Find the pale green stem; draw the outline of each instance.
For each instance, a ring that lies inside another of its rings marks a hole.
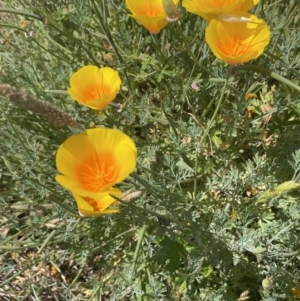
[[[12,130],[16,136],[19,142],[20,142],[24,149],[27,154],[32,161],[35,162],[35,159],[31,154],[29,150],[25,145],[23,141],[19,135],[13,124],[3,108],[2,109],[2,105],[1,107],[2,111],[11,127]]]
[[[204,71],[209,74],[210,74],[209,70],[207,69],[201,64],[192,51],[189,45],[185,36],[182,31],[181,27],[179,23],[179,21],[175,22],[177,29],[185,45],[186,49],[194,61],[202,71]]]
[[[228,84],[228,83],[232,68],[232,66],[230,66],[228,71],[226,79],[223,86],[222,92],[219,99],[214,113],[207,126],[205,131],[200,140],[199,145],[201,145],[206,137],[218,113],[225,95],[226,88]]]
[[[23,16],[32,18],[42,21],[42,18],[40,16],[32,14],[32,13],[26,11],[14,9],[12,8],[0,7],[0,13],[2,12],[7,13],[19,15],[23,15]]]
[[[250,65],[241,65],[233,67],[233,71],[243,70],[247,71],[258,72],[262,74],[266,75],[283,83],[297,90],[298,91],[300,91],[300,86],[297,85],[291,81],[269,70],[265,68],[260,66]]]
[[[40,257],[32,261],[30,265],[28,265],[19,271],[14,274],[9,278],[8,278],[4,281],[0,283],[0,287],[4,287],[5,285],[9,283],[14,279],[25,272],[27,270],[35,265],[40,261],[46,259],[46,258],[44,255],[42,258]],[[51,251],[46,255],[49,256],[55,251]]]
[[[124,64],[124,61],[117,48],[112,36],[109,30],[105,25],[103,21],[103,20],[107,19],[102,17],[99,10],[98,11],[98,6],[96,2],[94,0],[90,0],[94,8],[95,13],[102,28],[102,29],[105,33],[107,38],[115,53],[118,60],[121,64]],[[131,93],[132,91],[131,83],[130,81],[126,71],[124,67],[123,70],[128,87],[130,91]],[[105,6],[105,1],[104,4]]]
[[[21,233],[22,235],[24,231],[31,231],[32,228],[30,227],[31,228],[27,228],[23,230],[18,232],[15,234],[7,238],[7,239],[0,242],[0,247],[1,249],[1,245],[5,245],[6,244],[11,240],[16,237],[21,236]]]
[[[160,218],[169,220],[171,222],[176,224],[183,229],[183,224],[177,220],[174,219],[168,216],[167,217],[157,213],[157,212],[147,209],[140,207],[137,206],[129,202],[123,201],[125,200],[120,199],[113,195],[109,195],[118,201],[119,202],[123,204],[140,212],[142,212],[152,215],[150,216],[155,216]]]
[[[183,273],[177,270],[176,269],[176,274],[177,274],[183,277],[191,277],[195,275],[201,270],[204,259],[204,257],[201,257],[199,264],[195,270],[193,272],[189,273]]]
[[[56,234],[57,230],[53,230],[44,242],[37,252],[38,254],[42,252],[42,251],[48,243],[54,236]]]
[[[300,249],[292,252],[287,253],[283,253],[279,255],[286,257],[298,256],[300,253]]]
[[[133,260],[133,269],[132,267],[133,272],[135,272],[136,266],[137,261],[138,257],[142,244],[142,243],[144,236],[146,228],[146,225],[144,224],[141,230],[140,230],[137,244]]]
[[[195,169],[194,184],[194,190],[193,199],[195,198],[197,191],[197,179],[198,163],[198,156],[196,152],[195,161],[195,167],[194,171]]]

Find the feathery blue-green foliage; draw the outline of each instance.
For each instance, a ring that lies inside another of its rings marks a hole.
[[[252,10],[269,25],[272,34],[271,41],[264,54],[246,65],[230,67],[214,57],[204,40],[206,21],[185,11],[180,5],[180,22],[171,23],[157,35],[152,35],[129,16],[123,0],[69,0],[61,1],[31,0],[0,1],[0,83],[9,84],[45,100],[68,113],[84,128],[99,127],[119,128],[134,140],[138,149],[137,170],[119,186],[124,191],[131,188],[143,192],[139,198],[121,205],[120,213],[92,218],[79,218],[72,195],[56,183],[55,153],[60,144],[77,131],[68,127],[56,128],[41,117],[20,108],[2,96],[0,100],[0,200],[1,208],[0,275],[2,300],[107,300],[245,300],[241,294],[253,300],[293,300],[292,287],[296,288],[299,277],[300,229],[299,179],[300,163],[300,110],[299,5],[297,0],[262,1]],[[123,105],[122,112],[110,105],[100,114],[78,104],[60,90],[67,91],[70,75],[85,65],[109,66],[119,71],[123,84],[115,102]],[[262,280],[267,277],[273,282],[273,289],[262,288]],[[244,100],[249,93],[255,93],[256,97]],[[192,89],[193,82],[200,89]]]

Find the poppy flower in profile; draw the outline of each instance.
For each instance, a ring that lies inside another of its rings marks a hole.
[[[109,67],[97,68],[99,67],[90,65],[83,67],[73,74],[70,79],[70,87],[68,90],[68,95],[75,100],[80,103],[93,109],[102,109],[108,104],[113,101],[120,89],[121,81],[117,71]]]
[[[118,203],[113,197],[108,194],[105,194],[97,199],[92,199],[88,197],[82,197],[79,195],[73,193],[73,196],[77,204],[78,210],[80,215],[85,216],[98,216],[104,214],[117,213],[120,211],[117,207]],[[117,194],[114,195],[118,197],[121,195],[121,191],[116,195]],[[114,207],[110,207],[112,204]]]
[[[56,165],[58,170],[61,174],[56,176],[56,181],[62,186],[72,192],[80,212],[85,215],[92,215],[111,212],[106,209],[116,201],[109,195],[120,196],[122,192],[119,189],[112,186],[121,182],[135,169],[137,153],[136,147],[131,138],[120,131],[114,129],[96,128],[87,130],[82,133],[69,137],[59,148],[56,155]],[[114,208],[114,212],[118,212]]]
[[[211,20],[208,26],[207,26],[205,35],[206,41],[215,56],[229,64],[235,64],[244,63],[250,60],[255,59],[263,53],[265,48],[269,44],[270,38],[270,31],[266,23],[262,19],[258,19],[256,16],[246,13],[233,16],[230,22],[224,20],[216,19]],[[251,20],[245,22],[244,20]]]
[[[220,15],[227,15],[234,14],[240,12],[246,12],[259,2],[259,0],[183,0],[182,6],[186,8],[186,10],[192,13],[197,14],[208,21]]]
[[[126,0],[126,5],[132,14],[129,16],[136,20],[143,26],[151,33],[156,34],[160,32],[168,23],[167,16],[163,4],[163,0]],[[172,0],[177,7],[179,0]]]

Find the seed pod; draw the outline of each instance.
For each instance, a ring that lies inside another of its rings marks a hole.
[[[176,6],[172,0],[163,0],[162,3],[163,3],[163,7],[167,16],[167,20],[171,22],[177,21],[179,18],[179,12]]]
[[[44,100],[36,98],[36,97],[28,93],[22,91],[18,91],[16,88],[11,86],[7,84],[0,84],[0,95],[5,97],[18,106],[23,109],[28,110],[36,114],[41,115],[44,117],[52,124],[56,127],[68,126],[74,128],[82,128],[77,123],[70,115],[63,111],[57,108],[51,104]]]
[[[273,284],[272,282],[268,277],[267,275],[266,278],[262,281],[262,285],[264,289],[269,290],[271,290],[273,288]]]

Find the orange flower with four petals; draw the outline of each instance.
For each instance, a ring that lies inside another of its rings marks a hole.
[[[120,89],[121,81],[118,72],[109,67],[97,68],[99,67],[90,65],[83,67],[73,74],[70,79],[70,87],[68,90],[68,94],[75,100],[80,103],[93,109],[97,109],[101,110],[108,104],[113,101]]]
[[[167,16],[163,6],[162,0],[126,0],[126,4],[128,8],[132,14],[129,16],[136,20],[147,29],[150,33],[155,34],[159,33],[168,23]],[[172,0],[177,7],[179,0]]]
[[[94,129],[89,129],[82,133],[70,137],[59,147],[56,157],[56,165],[58,170],[61,174],[56,176],[56,181],[62,186],[72,192],[80,213],[87,216],[99,215],[105,213],[118,212],[118,209],[109,209],[108,207],[116,202],[110,194],[118,197],[123,192],[119,189],[112,186],[123,181],[135,169],[137,153],[136,146],[130,137],[120,131],[115,129],[96,128]]]
[[[256,58],[264,52],[265,47],[269,44],[270,38],[270,31],[266,23],[262,19],[258,19],[256,16],[245,13],[236,15],[232,17],[238,19],[251,20],[246,22],[237,21],[229,22],[223,20],[215,19],[211,20],[206,29],[205,37],[208,44],[215,56],[229,64],[234,64],[243,63]]]
[[[182,6],[186,8],[186,10],[192,13],[197,14],[208,21],[220,15],[229,15],[234,14],[240,12],[246,12],[259,2],[259,0],[183,0]]]

